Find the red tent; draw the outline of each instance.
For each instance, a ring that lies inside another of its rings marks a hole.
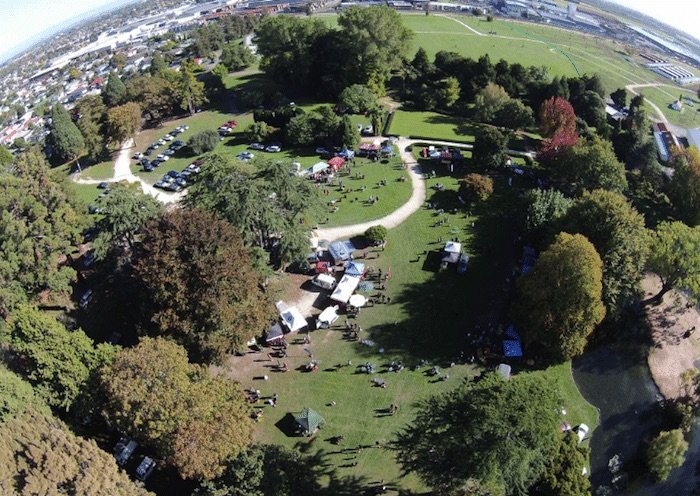
[[[325,261],[321,261],[316,263],[315,268],[315,272],[318,273],[330,273],[331,271],[331,267],[329,262]]]
[[[336,156],[328,160],[328,164],[336,171],[340,169],[345,164],[345,160],[341,157]]]

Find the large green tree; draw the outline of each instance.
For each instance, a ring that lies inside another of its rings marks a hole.
[[[129,100],[136,103],[140,106],[142,114],[151,125],[157,125],[166,117],[174,114],[180,105],[176,81],[179,76],[177,73],[171,70],[163,70],[156,76],[137,76],[130,79],[127,83],[127,90]]]
[[[85,142],[80,131],[73,121],[70,115],[61,104],[56,104],[52,109],[51,114],[50,141],[57,156],[62,162],[73,160],[78,157],[85,150]]]
[[[664,222],[658,225],[657,230],[650,235],[648,268],[661,278],[662,286],[658,294],[652,297],[648,302],[659,302],[667,292],[674,288],[689,291],[692,298],[697,299],[700,295],[700,227],[690,227],[683,223],[678,222]]]
[[[681,466],[685,460],[685,455],[688,449],[688,443],[684,440],[683,432],[679,429],[669,431],[663,431],[651,441],[647,450],[647,464],[649,469],[656,480],[663,481],[669,477],[672,470]]]
[[[120,470],[111,454],[101,450],[93,440],[87,440],[73,434],[63,422],[46,414],[29,411],[5,423],[0,424],[0,494],[11,496],[16,495],[54,495],[65,494],[89,496],[144,496],[153,495],[139,484],[132,481],[126,473]]]
[[[542,377],[525,373],[507,380],[493,373],[477,382],[465,382],[450,392],[424,400],[419,405],[415,419],[399,434],[395,443],[398,461],[405,471],[416,473],[439,494],[452,494],[474,478],[490,489],[493,495],[523,495],[545,472],[547,465],[555,455],[558,443],[560,397],[558,391]]]
[[[69,331],[53,317],[29,306],[23,306],[13,311],[9,321],[10,341],[12,350],[21,358],[23,365],[23,372],[35,387],[38,393],[52,406],[65,411],[70,410],[75,401],[83,392],[93,373],[111,358],[114,349],[108,344],[102,344],[96,347],[91,339],[81,330]]]
[[[77,126],[83,137],[86,151],[90,160],[96,162],[105,155],[106,147],[106,142],[105,138],[106,130],[106,116],[107,108],[100,97],[96,95],[90,95],[80,99],[76,105],[76,111],[79,117],[77,122]]]
[[[205,84],[197,79],[195,73],[195,64],[190,61],[186,60],[182,62],[180,70],[180,76],[177,87],[181,99],[180,106],[183,110],[187,110],[193,116],[195,112],[202,104],[208,101],[205,92]]]
[[[0,314],[5,315],[16,303],[46,290],[50,292],[47,296],[57,298],[72,292],[71,283],[75,277],[75,271],[63,262],[80,238],[80,233],[85,225],[84,218],[77,212],[61,184],[55,181],[42,154],[33,148],[19,155],[12,172],[0,172]]]
[[[343,111],[347,111],[356,114],[365,113],[376,105],[377,95],[365,85],[359,84],[355,84],[346,88],[340,93],[338,105]]]
[[[109,109],[107,113],[107,131],[110,141],[116,144],[121,144],[125,141],[134,137],[140,126],[141,120],[141,109],[138,103],[133,102],[129,102],[122,105],[115,107]]]
[[[675,171],[671,182],[669,186],[669,194],[679,218],[691,226],[695,226],[700,224],[700,150],[692,148],[682,151],[675,150],[670,165],[674,167]]]
[[[545,472],[537,488],[536,494],[543,496],[591,496],[591,484],[588,476],[583,474],[583,469],[588,466],[589,448],[579,446],[579,438],[572,430],[564,433],[555,456],[551,459]]]
[[[26,382],[23,378],[7,369],[4,365],[0,365],[0,424],[18,416],[30,409],[36,411],[43,413],[49,413],[49,409],[41,397],[37,395],[30,383]]]
[[[489,126],[486,126],[479,131],[477,135],[472,154],[473,161],[477,166],[492,169],[505,167],[508,157],[505,152],[507,141],[507,137],[497,129]]]
[[[193,358],[199,361],[222,360],[225,354],[243,350],[246,342],[263,328],[269,315],[269,298],[261,289],[261,279],[251,265],[250,257],[238,231],[225,221],[203,210],[189,209],[170,212],[146,223],[141,241],[132,259],[134,275],[143,291],[142,302],[145,329],[154,334],[167,336],[183,344]]]
[[[127,92],[125,84],[121,80],[116,72],[113,72],[109,75],[107,83],[102,93],[102,97],[106,106],[111,107],[123,104],[126,100]]]
[[[526,195],[526,204],[524,224],[527,231],[532,240],[538,245],[545,239],[551,239],[557,231],[552,231],[560,226],[559,222],[571,206],[572,200],[568,198],[556,189],[551,188],[549,189],[533,189],[528,191]]]
[[[560,233],[550,247],[541,253],[531,273],[523,276],[518,280],[516,300],[513,309],[513,315],[527,344],[541,343],[546,353],[556,360],[567,360],[581,354],[585,347],[587,338],[605,316],[605,307],[602,301],[602,262],[594,247],[584,236],[577,234]]]
[[[603,299],[609,316],[618,317],[621,311],[635,301],[639,293],[639,284],[645,267],[648,254],[648,239],[644,218],[627,200],[622,194],[603,190],[596,190],[592,192],[585,192],[570,208],[563,222],[563,229],[568,232],[582,234],[593,244],[603,260]]]
[[[109,423],[132,436],[136,439],[151,446],[186,478],[213,478],[222,474],[228,460],[236,457],[251,442],[252,424],[249,410],[239,385],[229,380],[210,376],[206,368],[190,364],[185,349],[169,340],[145,338],[136,347],[122,350],[102,372],[102,385],[108,399],[105,409],[105,415]]]
[[[118,184],[113,187],[109,195],[105,195],[98,200],[102,215],[97,224],[99,232],[93,243],[95,254],[98,259],[104,259],[112,248],[133,250],[136,235],[147,221],[159,215],[162,211],[162,205],[151,196],[143,193],[137,185],[128,185]]]
[[[220,56],[220,61],[228,70],[230,72],[238,71],[252,65],[256,59],[254,55],[249,48],[237,42],[230,42],[225,45]]]
[[[200,155],[207,152],[213,151],[220,140],[218,133],[214,130],[208,129],[195,134],[190,137],[187,143],[188,146],[195,155]]]

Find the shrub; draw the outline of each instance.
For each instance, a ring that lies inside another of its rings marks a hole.
[[[483,175],[474,173],[470,173],[461,180],[459,190],[461,195],[466,199],[473,200],[484,201],[490,197],[493,192],[493,181],[490,177]]]
[[[676,429],[671,431],[663,431],[651,441],[647,451],[647,459],[648,467],[655,479],[659,481],[663,481],[667,479],[673,469],[679,467],[683,464],[688,447],[688,443],[686,442],[680,429]]]
[[[384,242],[388,235],[388,231],[386,227],[380,225],[376,225],[371,227],[366,230],[364,234],[368,242],[373,245],[378,245]]]
[[[193,152],[193,153],[197,155],[214,150],[219,141],[219,137],[217,132],[212,130],[206,130],[192,136],[188,141],[188,145]]]

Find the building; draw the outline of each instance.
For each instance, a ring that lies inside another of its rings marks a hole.
[[[693,73],[681,67],[665,62],[652,62],[645,65],[654,72],[660,75],[680,84],[692,84],[700,82],[700,79]]]
[[[689,129],[687,133],[687,138],[689,146],[692,146],[699,150],[700,150],[700,129]]]
[[[674,148],[679,147],[679,143],[677,139],[668,129],[664,123],[657,123],[653,125],[653,132],[659,157],[662,162],[667,162],[670,158],[672,152]]]

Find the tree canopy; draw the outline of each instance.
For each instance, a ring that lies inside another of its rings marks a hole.
[[[700,224],[700,151],[694,148],[682,151],[674,151],[671,163],[675,170],[672,180],[669,186],[669,195],[678,214],[679,218],[691,226],[695,226]]]
[[[587,466],[589,448],[579,446],[578,436],[572,431],[567,431],[563,435],[556,454],[552,459],[538,485],[536,494],[544,496],[591,496],[591,484],[588,476],[582,473],[582,468]]]
[[[236,42],[230,42],[225,45],[220,56],[220,62],[226,67],[229,72],[239,71],[249,66],[254,63],[256,59],[255,56],[248,47]]]
[[[605,307],[602,301],[602,262],[594,247],[584,236],[577,234],[560,233],[550,247],[541,253],[531,272],[518,279],[517,296],[513,309],[513,315],[528,345],[540,343],[544,351],[556,360],[564,361],[581,354],[585,347],[587,338],[605,316]]]
[[[551,188],[546,190],[540,189],[532,189],[527,192],[526,200],[527,204],[524,221],[525,227],[533,241],[538,245],[544,240],[548,240],[553,238],[556,231],[552,232],[552,230],[557,228],[562,217],[566,214],[572,203],[572,200],[566,197],[556,189]]]
[[[555,135],[557,131],[571,131],[575,130],[576,124],[575,120],[576,116],[573,107],[568,101],[563,98],[557,97],[552,97],[544,102],[541,107],[539,115],[541,128],[543,137],[550,138]]]
[[[129,102],[122,105],[110,108],[107,113],[107,132],[111,142],[117,144],[121,144],[125,141],[134,137],[140,126],[141,122],[141,108],[136,102]]]
[[[684,440],[683,432],[679,429],[669,431],[663,431],[651,441],[647,450],[647,464],[649,469],[656,480],[663,481],[669,477],[672,470],[681,466],[685,460],[685,455],[688,448],[688,442]]]
[[[473,173],[469,173],[460,182],[459,190],[464,199],[470,201],[484,201],[490,197],[494,190],[493,181],[489,176]]]
[[[79,157],[85,148],[85,142],[80,131],[73,121],[70,115],[61,104],[57,104],[52,108],[51,115],[51,128],[50,141],[53,147],[53,150],[62,162],[69,161]]]
[[[216,146],[220,141],[218,133],[214,130],[204,130],[190,137],[187,143],[188,146],[196,156],[208,152],[213,151]]]
[[[190,115],[194,115],[195,111],[203,104],[208,101],[205,92],[205,87],[203,82],[197,80],[195,73],[195,65],[192,61],[184,60],[181,65],[177,87],[180,98],[180,107],[184,110],[189,111]]]
[[[26,382],[23,378],[7,369],[4,365],[0,365],[0,424],[18,416],[31,409],[43,413],[49,413],[49,409],[41,397],[36,394],[30,383]]]
[[[398,436],[396,441],[397,459],[404,470],[417,473],[424,482],[442,494],[447,494],[465,485],[470,479],[475,478],[495,495],[522,495],[543,475],[549,462],[555,454],[558,443],[559,418],[557,413],[560,403],[559,393],[542,377],[523,373],[506,381],[499,374],[491,373],[478,382],[465,382],[450,392],[424,400],[419,404],[416,417]]]
[[[648,268],[661,278],[662,287],[659,293],[653,297],[651,301],[660,301],[667,292],[673,288],[687,290],[694,299],[700,298],[700,227],[690,227],[680,221],[674,222],[664,222],[658,225],[657,229],[650,235]]]
[[[121,80],[116,72],[112,72],[109,76],[102,95],[105,105],[112,107],[125,103],[126,99],[126,86]]]
[[[388,232],[387,228],[381,225],[370,226],[365,232],[364,235],[368,242],[373,245],[378,245],[382,243],[386,240],[388,236]]]
[[[148,332],[169,337],[184,345],[194,360],[201,361],[221,360],[225,354],[242,350],[249,339],[260,331],[268,321],[270,304],[268,296],[261,291],[261,278],[253,267],[247,250],[238,231],[226,222],[205,211],[188,209],[173,211],[148,221],[142,230],[143,236],[132,258],[134,275],[143,292],[139,297],[144,316],[144,327]]]
[[[505,152],[507,141],[507,137],[498,130],[487,125],[478,132],[472,153],[473,162],[479,166],[492,169],[505,167],[508,158]]]
[[[100,97],[96,95],[89,95],[80,99],[77,103],[75,108],[79,118],[76,124],[84,139],[85,148],[89,158],[93,161],[97,162],[105,153],[106,142],[104,137],[106,133],[106,116],[107,108]]]
[[[365,85],[359,84],[355,84],[346,88],[340,93],[338,104],[341,110],[347,111],[356,114],[365,113],[375,106],[377,101],[377,95]]]
[[[252,426],[248,407],[239,386],[230,380],[209,376],[206,369],[189,363],[185,349],[169,340],[145,338],[135,347],[122,350],[102,371],[102,385],[107,399],[105,414],[109,423],[138,440],[151,446],[186,478],[213,478],[223,474],[226,462],[244,449],[251,440]]]

